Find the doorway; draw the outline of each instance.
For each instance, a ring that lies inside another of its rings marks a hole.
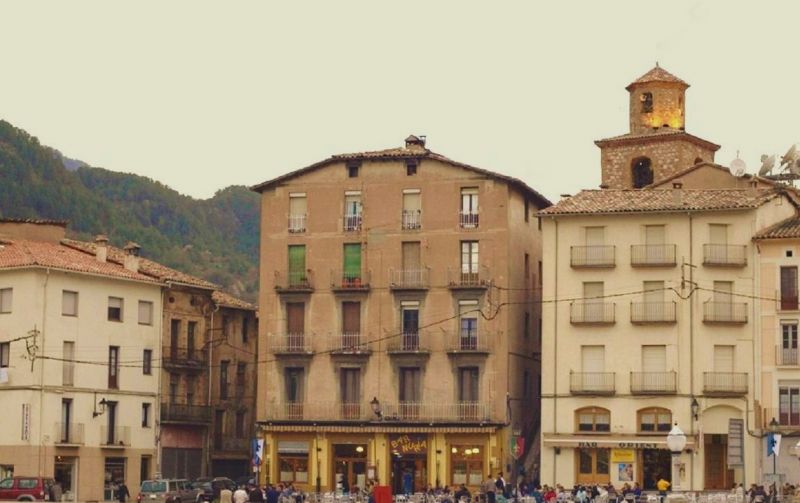
[[[333,450],[334,457],[333,462],[334,468],[332,486],[337,492],[341,491],[345,493],[355,492],[359,489],[366,489],[367,461],[366,442],[363,444],[335,444]]]
[[[54,466],[54,479],[60,483],[62,488],[62,501],[78,501],[77,494],[77,458],[72,457],[56,456]]]
[[[392,484],[393,494],[410,494],[423,491],[426,484],[428,476],[427,471],[427,454],[394,454],[392,464]]]
[[[705,489],[724,490],[730,487],[733,482],[734,478],[733,470],[729,469],[727,462],[727,434],[714,434],[705,436]]]
[[[607,484],[610,482],[610,473],[609,466],[610,449],[604,448],[579,448],[577,451],[576,461],[578,466],[576,472],[577,473],[576,480],[578,484],[586,485]]]
[[[641,482],[643,490],[657,490],[656,484],[661,477],[671,482],[671,453],[665,449],[642,449],[642,477]]]

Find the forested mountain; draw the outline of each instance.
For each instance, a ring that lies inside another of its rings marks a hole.
[[[145,177],[89,167],[83,162],[66,158],[55,149],[41,145],[38,139],[4,121],[0,121],[0,217],[61,219],[69,221],[68,234],[77,239],[91,240],[98,233],[106,233],[114,245],[124,245],[126,241],[134,241],[141,245],[143,256],[218,284],[233,294],[255,302],[258,284],[257,266],[258,256],[259,197],[244,186],[233,186],[220,190],[211,199],[199,200],[182,195],[165,185]]]

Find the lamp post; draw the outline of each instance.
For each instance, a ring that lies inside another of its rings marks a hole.
[[[768,430],[773,437],[779,430],[779,424],[773,416],[768,425]],[[773,459],[773,475],[777,474],[776,473],[776,459],[777,457],[773,447],[771,454]]]
[[[668,433],[666,441],[668,447],[671,452],[672,462],[672,477],[671,475],[672,490],[677,491],[681,490],[680,485],[680,456],[686,445],[687,440],[685,434],[678,426],[676,422],[670,432]]]

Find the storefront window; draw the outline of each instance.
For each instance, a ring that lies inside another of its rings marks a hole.
[[[578,457],[578,467],[577,482],[580,484],[609,484],[610,478],[609,461],[610,449],[601,448],[591,449],[582,448],[577,449]]]
[[[354,492],[358,489],[366,489],[367,456],[366,441],[362,444],[334,444],[334,484],[337,490],[348,492]]]
[[[671,428],[672,419],[671,410],[660,408],[650,408],[646,409],[643,409],[638,412],[639,422],[639,432],[646,433],[669,432]]]
[[[287,483],[308,483],[309,443],[301,441],[283,441],[278,443],[279,482]]]
[[[576,416],[577,430],[580,432],[610,432],[610,411],[606,409],[597,407],[587,407],[576,411]]]
[[[118,484],[125,481],[125,458],[110,457],[105,459],[104,472],[104,499],[107,501],[115,499],[115,495],[114,492]]]
[[[451,484],[456,487],[462,484],[469,486],[478,487],[481,483],[484,475],[482,447],[475,445],[460,445],[451,447],[451,465],[452,469],[451,478]]]

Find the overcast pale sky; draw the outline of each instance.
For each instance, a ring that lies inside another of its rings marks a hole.
[[[691,84],[686,105],[687,131],[722,145],[716,161],[727,165],[739,149],[751,172],[757,170],[760,153],[780,153],[798,140],[800,2],[678,1],[557,1],[551,2],[381,1],[256,2],[150,1],[125,2],[91,1],[51,2],[6,0],[0,3],[0,117],[38,137],[41,142],[96,166],[148,176],[194,197],[207,197],[228,184],[254,184],[337,153],[399,146],[409,133],[428,135],[428,147],[457,160],[519,177],[551,198],[599,185],[599,151],[592,140],[627,132],[627,84],[658,63]]]

